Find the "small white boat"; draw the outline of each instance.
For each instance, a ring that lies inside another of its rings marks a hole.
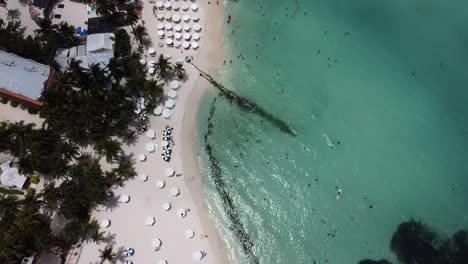
[[[339,200],[342,194],[342,190],[340,189],[339,188],[337,195],[336,196],[336,200]]]

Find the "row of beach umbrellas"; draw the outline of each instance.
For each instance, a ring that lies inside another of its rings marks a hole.
[[[169,1],[164,2],[160,1],[159,1],[157,2],[156,3],[156,7],[161,10],[165,9],[168,10],[172,9],[176,10],[176,11],[180,9],[184,11],[188,11],[189,10],[189,6],[185,4],[182,4],[180,7],[179,5],[175,3],[173,4]],[[190,5],[190,9],[195,12],[198,11],[198,5],[199,4],[193,3]]]

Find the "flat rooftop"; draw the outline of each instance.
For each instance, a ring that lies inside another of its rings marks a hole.
[[[50,72],[50,67],[46,65],[27,59],[21,57],[14,54],[5,52],[0,50],[0,88],[3,88],[11,92],[22,95],[31,99],[38,100],[40,97]]]

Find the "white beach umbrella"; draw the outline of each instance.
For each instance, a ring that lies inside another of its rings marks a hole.
[[[190,43],[188,42],[183,42],[183,47],[184,49],[188,49],[190,47]]]
[[[147,143],[145,146],[146,151],[150,152],[151,153],[155,151],[156,151],[157,147],[154,143],[150,142],[151,143]]]
[[[200,31],[201,29],[201,25],[198,23],[196,23],[193,25],[193,29],[196,31]]]
[[[140,180],[144,182],[148,180],[148,176],[145,174],[140,174],[139,177]]]
[[[180,192],[179,188],[175,187],[174,187],[170,189],[170,194],[175,197],[179,195],[180,193]]]
[[[120,203],[128,203],[130,199],[130,197],[126,194],[122,194],[124,195],[120,195],[118,201]]]
[[[182,38],[182,34],[177,32],[177,33],[174,34],[174,38],[177,40],[180,40]]]
[[[200,34],[198,33],[194,33],[192,37],[194,40],[198,41],[200,38]]]
[[[182,208],[181,208],[177,210],[177,217],[178,215],[181,219],[182,218],[186,216],[186,210]]]
[[[165,2],[164,6],[166,9],[170,9],[171,7],[171,2],[167,1],[168,2]]]
[[[177,96],[177,92],[174,90],[170,90],[168,93],[168,97],[173,98],[171,99],[175,99]]]
[[[177,90],[180,86],[180,82],[177,80],[173,80],[170,82],[170,86],[172,89],[176,89]]]
[[[183,11],[187,11],[188,10],[188,6],[184,4],[181,6],[181,8]]]
[[[166,30],[171,30],[172,28],[172,24],[170,23],[166,23],[164,27],[165,27]]]
[[[181,19],[180,15],[178,14],[173,14],[172,17],[172,21],[176,22],[176,23],[180,21]]]
[[[191,229],[187,229],[185,232],[185,237],[188,239],[190,239],[194,237],[194,231]]]
[[[171,21],[172,17],[171,14],[167,13],[168,14],[165,14],[164,18],[166,19],[164,20]]]
[[[151,139],[152,139],[156,138],[157,134],[157,133],[154,129],[150,129],[146,132],[146,136]]]
[[[189,33],[184,33],[183,37],[184,37],[185,40],[190,40],[191,36],[191,34]],[[185,46],[184,47],[185,49]]]
[[[197,22],[201,19],[197,16],[195,16],[193,19],[193,21]]]
[[[177,32],[181,32],[182,28],[182,26],[178,24],[174,26],[175,31]]]
[[[173,4],[172,8],[174,9],[172,10],[178,11],[180,7],[179,6],[179,5],[175,3],[176,4]]]
[[[153,111],[154,114],[158,116],[162,114],[163,110],[164,109],[160,106],[157,106]]]
[[[148,67],[154,67],[156,63],[154,60],[149,60],[148,63]]]
[[[154,225],[155,221],[155,218],[152,216],[148,216],[145,220],[145,225],[150,226]]]
[[[164,3],[162,1],[158,1],[156,4],[157,8],[162,9],[164,7]]]
[[[190,20],[190,16],[189,15],[185,15],[182,17],[183,21],[188,22]]]
[[[171,208],[171,204],[167,202],[162,204],[162,209],[166,211],[169,211]]]
[[[156,183],[156,187],[160,189],[164,188],[165,186],[165,182],[161,180],[158,180]]]
[[[145,65],[146,63],[147,62],[143,59],[141,59],[140,62],[140,64]]]
[[[189,32],[191,28],[189,24],[185,24],[183,27],[184,31]]]
[[[106,219],[103,219],[100,224],[101,227],[106,228],[110,226],[110,220]]]
[[[158,264],[167,264],[167,261],[165,260],[159,260]]]
[[[148,73],[153,74],[155,73],[155,69],[153,67],[149,67],[151,68],[148,68]]]
[[[160,13],[159,12],[156,16],[158,20],[162,21],[163,19],[164,21],[164,15]]]
[[[195,251],[194,253],[193,251],[192,258],[196,260],[201,260],[203,257],[203,253],[200,251]]]
[[[181,44],[181,42],[180,41],[176,41],[175,40],[174,45],[176,48],[180,48]]]
[[[198,9],[198,5],[194,3],[191,5],[191,9],[194,11],[197,11]]]
[[[162,116],[166,119],[170,119],[172,115],[172,112],[168,109],[164,109],[162,113]]]
[[[192,42],[192,44],[191,45],[193,49],[198,49],[199,45],[199,43],[197,42]]]
[[[168,99],[167,101],[166,99],[165,106],[170,109],[174,107],[175,105],[175,101],[172,99]]]
[[[164,147],[167,147],[169,145],[169,141],[163,140],[165,141],[162,141],[161,145]]]
[[[171,177],[174,176],[175,172],[171,167],[169,167],[165,169],[165,174],[167,177]]]
[[[167,32],[167,36],[168,38],[172,38],[174,34],[172,31],[168,31],[170,32]]]
[[[159,250],[162,244],[162,242],[159,238],[157,239],[153,239],[151,245],[152,243],[152,247],[156,250]]]
[[[142,162],[146,160],[146,155],[144,154],[139,154],[137,157],[140,162]]]
[[[135,114],[140,114],[142,111],[140,107],[137,107],[134,111]]]
[[[164,24],[162,23],[158,23],[158,24],[157,26],[158,30],[163,30],[164,28]]]
[[[168,37],[165,41],[167,45],[172,45],[173,44],[173,40],[169,38]]]
[[[156,52],[154,48],[152,48],[152,47],[148,49],[148,53],[151,55],[155,54],[155,52]]]

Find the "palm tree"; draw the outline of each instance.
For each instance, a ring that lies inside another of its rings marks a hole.
[[[121,148],[120,143],[114,140],[108,139],[109,140],[100,141],[96,143],[96,150],[99,155],[104,155],[106,158],[107,162],[117,161],[122,151]]]
[[[96,8],[96,14],[100,15],[101,16],[108,16],[112,14],[117,11],[117,8],[113,0],[93,0],[92,2],[93,4]]]
[[[185,69],[183,67],[182,63],[177,62],[174,67],[173,69],[175,74],[176,74],[179,79],[183,79],[186,73]]]
[[[136,11],[135,6],[134,4],[130,4],[126,6],[126,11],[125,20],[126,24],[131,26],[133,29],[133,27],[137,22],[139,19],[138,15]]]
[[[160,55],[157,62],[156,63],[156,70],[159,77],[163,78],[167,77],[167,76],[169,72],[172,68],[172,66],[168,59],[166,59],[161,53]]]
[[[145,95],[150,96],[153,98],[156,98],[162,95],[163,91],[163,85],[158,83],[156,80],[149,80],[145,81],[143,89]]]
[[[146,38],[147,36],[148,38],[148,33],[146,27],[144,27],[144,26],[140,24],[135,27],[134,27],[132,31],[134,35],[134,38],[140,45],[143,44]]]
[[[7,7],[7,0],[0,0],[0,7],[2,7],[6,9],[8,12],[9,9]]]
[[[116,263],[118,257],[116,253],[114,253],[112,245],[107,245],[103,250],[99,250],[100,254],[100,258],[101,260],[100,262],[101,264],[107,261],[111,263]]]

